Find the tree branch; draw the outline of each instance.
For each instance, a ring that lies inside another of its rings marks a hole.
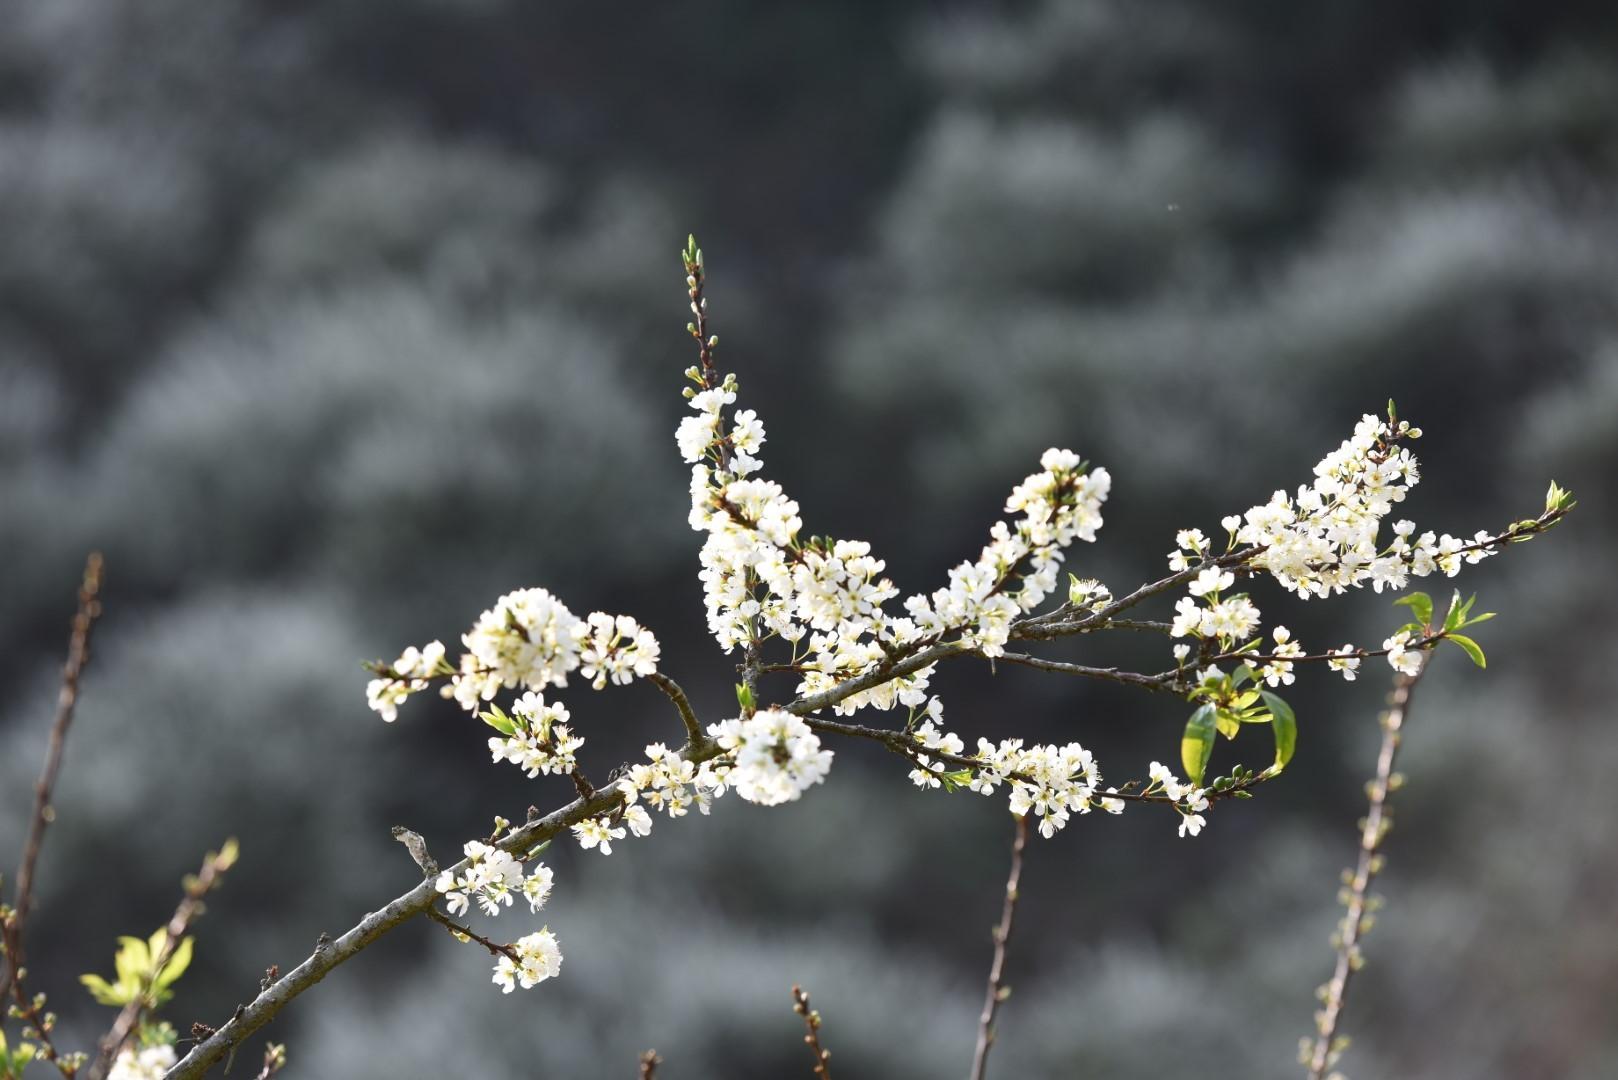
[[[1346,890],[1346,911],[1334,941],[1338,953],[1332,978],[1323,989],[1323,1007],[1316,1015],[1317,1036],[1311,1048],[1305,1039],[1306,1053],[1302,1062],[1307,1066],[1309,1080],[1320,1080],[1335,1063],[1347,1043],[1336,1034],[1350,979],[1364,961],[1358,941],[1369,928],[1369,887],[1383,864],[1379,849],[1392,823],[1385,804],[1395,783],[1394,767],[1413,690],[1431,659],[1425,656],[1421,668],[1413,675],[1398,675],[1382,722],[1383,735],[1374,778],[1367,786],[1369,810],[1361,825],[1360,846],[1356,868]]]
[[[830,1052],[823,1047],[820,1041],[820,1029],[822,1025],[820,1014],[811,1005],[809,995],[799,985],[793,985],[792,992],[795,1012],[804,1019],[806,1031],[804,1042],[810,1048],[815,1060],[814,1074],[822,1080],[830,1080],[829,1063]]]
[[[0,922],[0,938],[8,962],[0,976],[0,1001],[12,987],[25,961],[22,935],[23,925],[31,909],[36,867],[47,825],[55,818],[51,798],[61,766],[67,733],[74,716],[81,674],[88,660],[92,627],[101,612],[99,596],[103,575],[103,558],[97,551],[88,556],[81,581],[68,651],[44,764],[36,784],[33,811],[16,878],[16,894],[11,913]]]
[[[1168,673],[1169,677],[1125,671],[1115,668],[1101,668],[1045,659],[1025,654],[1008,652],[992,659],[1055,673],[1071,675],[1131,685],[1158,692],[1178,692],[1179,688],[1172,676],[1177,673]]]
[[[983,1008],[980,1016],[970,1080],[983,1080],[988,1055],[995,1038],[994,1021],[999,1004],[1009,995],[1009,989],[1002,986],[1005,957],[1012,930],[1019,889],[1022,858],[1028,835],[1028,824],[1026,815],[1014,815],[1015,824],[1010,872],[1007,880],[1001,918],[993,933],[995,948]]]
[[[365,918],[334,941],[324,934],[311,955],[279,979],[267,986],[249,1003],[238,1008],[231,1020],[198,1044],[165,1075],[165,1080],[192,1080],[201,1076],[304,992],[322,980],[331,971],[398,926],[427,912],[438,898],[432,881],[424,881]],[[614,810],[624,799],[616,787],[608,787],[588,799],[578,798],[548,815],[534,818],[511,832],[495,846],[523,859],[534,847],[572,825]],[[710,740],[705,746],[682,749],[683,756],[697,764],[720,753]],[[471,860],[465,858],[448,869],[458,875]]]
[[[673,679],[660,672],[654,672],[645,677],[665,694],[676,707],[686,731],[688,743],[692,747],[701,747],[706,745],[710,740],[698,719],[686,693]]]

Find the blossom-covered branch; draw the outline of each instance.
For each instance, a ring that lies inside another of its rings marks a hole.
[[[1193,528],[1179,532],[1166,576],[1117,597],[1103,583],[1069,572],[1066,599],[1042,613],[1075,541],[1095,542],[1112,478],[1068,449],[1052,448],[1011,492],[980,553],[948,570],[944,586],[904,597],[866,541],[807,535],[799,504],[763,473],[767,433],[756,411],[738,407],[740,381],[716,366],[718,339],[710,326],[703,255],[692,240],[682,252],[699,361],[686,371],[690,412],[676,427],[675,445],[691,468],[689,525],[704,536],[699,561],[709,631],[723,651],[742,653],[736,713],[705,725],[678,684],[662,671],[659,640],[631,616],[596,611],[581,619],[546,588],[530,587],[504,594],[462,636],[457,660],[436,640],[374,667],[368,703],[389,722],[408,698],[434,685],[493,730],[490,755],[535,779],[565,777],[578,795],[558,811],[463,846],[464,859],[400,896],[271,984],[169,1073],[195,1077],[327,972],[403,921],[424,913],[496,955],[494,981],[507,991],[553,978],[561,966],[560,945],[548,927],[506,946],[449,919],[474,908],[495,917],[521,897],[537,913],[555,883],[537,850],[566,829],[583,848],[610,854],[615,843],[651,833],[655,814],[677,819],[730,792],[764,806],[793,801],[826,778],[835,755],[821,737],[874,740],[907,759],[910,780],[921,787],[992,794],[1004,788],[1012,814],[1035,818],[1044,837],[1094,809],[1119,814],[1129,802],[1169,805],[1184,837],[1200,833],[1210,804],[1244,797],[1281,774],[1297,740],[1296,717],[1270,689],[1293,682],[1295,666],[1320,661],[1351,678],[1362,660],[1379,655],[1406,672],[1440,641],[1451,640],[1481,661],[1481,649],[1460,631],[1482,619],[1457,597],[1439,622],[1425,593],[1405,598],[1416,618],[1376,648],[1309,653],[1281,625],[1259,638],[1260,612],[1236,580],[1265,572],[1302,598],[1331,596],[1368,583],[1377,592],[1438,571],[1446,574],[1553,526],[1572,506],[1571,497],[1553,485],[1542,516],[1466,540],[1436,536],[1399,521],[1384,544],[1379,525],[1420,476],[1404,442],[1421,434],[1390,410],[1385,422],[1369,416],[1315,470],[1314,482],[1226,520],[1223,547]],[[942,724],[943,703],[929,688],[937,663],[963,655],[1186,696],[1195,708],[1180,743],[1185,779],[1153,760],[1143,779],[1103,788],[1099,764],[1082,744],[1026,745],[1021,738],[979,739],[974,753]],[[650,743],[641,761],[623,763],[598,790],[578,765],[589,731],[563,699],[575,677],[599,690],[645,678],[669,698],[681,722],[682,747]],[[1006,646],[1105,631],[1158,632],[1174,639],[1175,668],[1156,674],[1045,659]],[[1273,729],[1275,763],[1259,773],[1240,765],[1205,781],[1214,739],[1259,721]],[[794,697],[764,701],[760,678],[771,672],[796,676]],[[1183,588],[1172,621],[1139,617],[1133,610]],[[869,727],[845,719],[864,708],[903,712],[903,723]]]

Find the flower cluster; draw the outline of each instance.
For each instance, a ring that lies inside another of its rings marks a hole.
[[[619,685],[626,685],[635,677],[645,677],[656,673],[661,647],[651,632],[626,615],[613,616],[603,612],[594,612],[587,617],[588,634],[580,654],[580,675],[592,680],[592,688],[603,689],[609,681]]]
[[[690,525],[707,534],[700,557],[709,630],[726,652],[776,636],[795,645],[807,638],[799,694],[814,695],[873,669],[895,649],[959,634],[960,643],[992,657],[1003,652],[1014,619],[1032,610],[1054,590],[1065,549],[1076,540],[1094,541],[1111,478],[1104,469],[1091,470],[1071,451],[1051,449],[1042,456],[1040,469],[1014,488],[1004,507],[1016,519],[996,523],[979,557],[952,569],[947,587],[905,600],[905,616],[890,615],[883,606],[900,595],[866,542],[829,539],[800,542],[801,509],[777,484],[753,475],[763,466],[755,453],[764,440],[764,428],[753,411],[739,411],[727,436],[722,411],[736,400],[737,380],[729,375],[721,386],[688,392],[697,415],[683,419],[675,435],[683,457],[692,464]],[[846,715],[864,707],[916,706],[925,700],[932,668],[926,667],[839,701],[835,711]],[[1111,598],[1097,583],[1087,583],[1091,603]]]
[[[485,715],[486,720],[506,732],[505,737],[490,737],[488,744],[495,762],[506,760],[518,765],[531,779],[543,774],[567,775],[576,768],[576,752],[586,740],[573,734],[565,722],[571,715],[561,702],[547,704],[542,694],[529,690],[514,704],[511,717],[506,719],[497,710]]]
[[[1278,490],[1267,503],[1221,520],[1228,536],[1223,557],[1200,529],[1181,530],[1168,560],[1176,573],[1202,566],[1177,604],[1170,635],[1214,642],[1222,654],[1256,649],[1261,612],[1246,594],[1225,595],[1236,579],[1237,545],[1250,546],[1244,569],[1265,570],[1281,585],[1305,599],[1331,595],[1368,584],[1376,591],[1404,589],[1410,578],[1441,572],[1454,577],[1464,563],[1476,563],[1496,552],[1496,544],[1485,530],[1469,541],[1428,531],[1417,536],[1415,523],[1404,519],[1392,524],[1392,537],[1384,546],[1378,541],[1382,522],[1420,479],[1417,460],[1401,441],[1420,437],[1420,429],[1365,415],[1347,440],[1315,466],[1313,483],[1299,487],[1294,497]],[[1275,645],[1255,674],[1272,687],[1293,682],[1291,657],[1304,654],[1283,627],[1275,628]],[[1403,648],[1405,641],[1391,639],[1384,645],[1393,668],[1407,673],[1420,663]],[[1328,666],[1352,681],[1360,664],[1353,646],[1344,646]],[[1182,664],[1190,650],[1177,645],[1176,657]]]
[[[1463,562],[1476,563],[1494,552],[1452,536],[1427,532],[1412,540],[1415,524],[1404,520],[1393,525],[1394,539],[1386,548],[1377,547],[1380,523],[1419,480],[1418,462],[1408,448],[1397,445],[1402,439],[1420,438],[1420,429],[1366,415],[1357,423],[1352,436],[1315,466],[1315,482],[1299,488],[1295,499],[1278,490],[1267,503],[1248,510],[1234,537],[1237,543],[1260,547],[1252,565],[1266,570],[1285,587],[1304,598],[1334,594],[1369,582],[1375,590],[1404,588],[1409,576],[1426,576],[1437,570],[1453,577]],[[1489,534],[1480,531],[1472,543],[1481,546]]]
[[[693,805],[703,814],[708,814],[712,800],[726,791],[724,771],[729,767],[708,762],[696,766],[661,743],[652,743],[645,748],[647,761],[633,766],[616,784],[631,807],[639,801],[674,818],[684,816]]]
[[[487,915],[498,915],[502,904],[509,906],[513,903],[513,889],[523,889],[524,881],[521,863],[505,851],[480,841],[469,841],[462,847],[468,863],[458,875],[452,870],[444,870],[435,881],[435,889],[446,897],[446,906],[452,915],[466,912],[472,899]],[[549,886],[549,872],[545,871],[546,894]]]
[[[527,902],[531,913],[539,913],[550,897],[554,881],[553,871],[543,863],[536,864],[532,873],[524,877],[521,860],[493,845],[472,840],[463,846],[467,862],[458,874],[452,869],[441,872],[433,885],[445,898],[450,915],[465,914],[473,900],[487,915],[498,916],[502,905],[511,906],[517,893]],[[562,957],[555,936],[547,928],[524,937],[499,957],[494,969],[493,981],[509,994],[518,984],[525,990],[558,973]],[[458,930],[455,935],[465,942],[469,935]]]
[[[1200,572],[1188,585],[1189,596],[1179,598],[1170,632],[1173,637],[1194,637],[1215,640],[1223,650],[1228,650],[1236,643],[1249,639],[1260,626],[1260,611],[1246,594],[1222,595],[1235,583],[1235,575],[1229,571],[1211,567]]]
[[[1022,739],[1003,740],[997,744],[980,738],[976,754],[963,757],[964,743],[958,735],[940,730],[936,723],[942,714],[936,699],[929,703],[927,718],[911,735],[923,749],[911,754],[917,766],[910,774],[911,781],[920,787],[961,786],[987,796],[1006,783],[1009,790],[1009,810],[1019,816],[1033,813],[1039,820],[1039,833],[1048,838],[1066,825],[1073,813],[1086,814],[1097,808],[1113,814],[1121,813],[1125,805],[1112,787],[1100,793],[1101,775],[1091,752],[1079,744],[1025,746]]]
[[[760,710],[749,717],[730,719],[710,726],[708,730],[719,746],[730,753],[729,767],[723,773],[725,781],[742,799],[762,805],[776,805],[798,799],[806,789],[824,780],[834,753],[822,748],[819,739],[801,718],[783,710],[772,708]]]
[[[1166,766],[1154,761],[1149,768],[1149,783],[1146,794],[1161,792],[1170,799],[1181,816],[1179,831],[1181,837],[1198,835],[1206,823],[1201,813],[1209,806],[1206,789],[1181,783]]]
[[[997,521],[991,530],[991,539],[975,562],[964,562],[949,572],[949,586],[926,596],[911,596],[904,605],[923,635],[940,636],[959,629],[963,641],[990,657],[1003,653],[1013,619],[1034,609],[1054,590],[1065,549],[1076,539],[1093,542],[1102,523],[1100,508],[1110,493],[1111,477],[1105,469],[1090,469],[1070,450],[1048,449],[1041,457],[1042,472],[1031,474],[1012,490],[1004,511],[1021,515],[1011,524]]]
[[[501,988],[503,993],[511,993],[519,984],[524,990],[558,974],[562,960],[562,955],[555,935],[546,928],[519,939],[512,948],[517,956],[501,955],[494,968],[493,982]]]
[[[598,849],[604,854],[611,854],[611,841],[623,839],[627,835],[625,827],[616,825],[610,816],[586,819],[571,826],[571,830],[578,843],[585,850]],[[649,817],[645,819],[645,829],[649,832],[650,822]],[[641,815],[645,815],[645,811],[637,807],[629,808],[639,810]],[[645,834],[637,828],[637,835]]]
[[[415,646],[408,647],[394,663],[367,684],[367,702],[369,707],[380,714],[385,722],[393,722],[397,717],[397,708],[412,694],[426,689],[431,678],[448,672],[444,645],[439,641],[434,641],[419,650]]]
[[[1271,659],[1267,661],[1258,669],[1257,676],[1272,688],[1281,685],[1292,685],[1296,679],[1293,673],[1294,664],[1287,658],[1304,655],[1300,644],[1291,640],[1290,631],[1284,626],[1276,626],[1272,633],[1274,644],[1270,650]]]
[[[1421,650],[1408,648],[1412,636],[1408,630],[1401,630],[1383,642],[1383,648],[1387,650],[1388,663],[1397,671],[1408,676],[1419,674],[1423,663]]]
[[[462,638],[465,649],[456,668],[446,663],[444,646],[437,640],[419,650],[410,647],[391,665],[376,667],[377,676],[367,687],[368,705],[390,722],[397,716],[397,708],[412,694],[426,689],[433,677],[449,676],[442,695],[457,700],[468,712],[476,712],[483,702],[491,701],[502,689],[566,687],[569,674],[579,668],[595,689],[656,673],[661,648],[654,635],[627,616],[595,612],[582,620],[544,588],[528,588],[502,595]]]
[[[139,1047],[127,1046],[119,1052],[108,1074],[108,1080],[160,1080],[176,1064],[177,1058],[174,1046],[164,1043]]]

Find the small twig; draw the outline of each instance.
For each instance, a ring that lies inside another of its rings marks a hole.
[[[1046,671],[1132,685],[1159,692],[1178,692],[1170,672],[1169,677],[1148,675],[1114,668],[1101,668],[1051,660],[1020,653],[1005,652],[998,656],[998,660]]]
[[[68,657],[64,668],[45,761],[36,784],[32,816],[16,878],[16,895],[10,914],[0,921],[0,939],[8,961],[0,973],[0,1001],[19,980],[18,972],[25,964],[22,929],[32,905],[36,866],[47,826],[55,819],[51,798],[61,766],[66,736],[73,719],[81,674],[88,660],[92,627],[101,612],[99,597],[103,574],[103,556],[94,552],[88,555],[78,595],[78,606],[72,625]],[[19,1005],[26,1007],[18,987]]]
[[[428,917],[444,926],[454,935],[463,940],[469,940],[482,946],[496,957],[504,956],[509,958],[515,963],[521,963],[521,959],[512,946],[495,942],[454,921],[434,907],[428,907],[425,912]]]
[[[686,731],[688,743],[693,747],[702,747],[710,741],[701,724],[686,694],[677,682],[661,672],[654,672],[645,678],[664,693],[676,707]]]
[[[425,879],[430,880],[435,879],[439,873],[438,865],[429,852],[424,839],[421,835],[403,826],[393,826],[391,832],[392,836],[404,845],[412,858],[421,870]]]
[[[1307,1067],[1309,1080],[1321,1080],[1347,1047],[1347,1040],[1336,1035],[1351,976],[1364,964],[1359,942],[1371,926],[1369,887],[1382,868],[1383,858],[1378,852],[1392,824],[1386,801],[1397,780],[1394,768],[1412,693],[1430,661],[1430,654],[1423,657],[1422,666],[1412,675],[1397,675],[1388,708],[1381,718],[1383,733],[1374,779],[1367,784],[1369,811],[1361,823],[1360,845],[1356,868],[1346,882],[1343,895],[1346,911],[1333,942],[1337,955],[1332,979],[1320,989],[1323,1006],[1316,1014],[1317,1037],[1303,1040],[1300,1059]]]
[[[810,1048],[815,1060],[814,1074],[822,1080],[830,1080],[829,1063],[830,1052],[823,1047],[820,1041],[820,1029],[822,1025],[820,1014],[811,1005],[809,995],[799,985],[793,985],[792,992],[795,1012],[804,1019],[806,1030],[804,1041]]]
[[[221,877],[233,866],[237,856],[236,841],[226,840],[219,851],[207,853],[198,875],[188,875],[184,883],[184,896],[166,926],[164,944],[152,961],[153,979],[162,972],[192,924],[204,911],[203,898],[220,884]],[[135,996],[122,1008],[100,1046],[97,1056],[90,1069],[87,1080],[103,1080],[117,1055],[134,1030],[142,1012],[152,1003],[147,994],[143,993]]]
[[[970,1080],[984,1080],[988,1054],[995,1040],[994,1021],[999,1004],[1009,996],[1009,988],[1003,985],[1004,962],[1013,926],[1018,897],[1022,858],[1028,835],[1028,824],[1026,815],[1014,815],[1015,824],[1010,871],[1007,880],[1001,918],[993,933],[995,946],[983,1008],[980,1017]]]
[[[649,1049],[641,1054],[639,1058],[639,1080],[655,1080],[656,1070],[663,1061],[654,1049]]]

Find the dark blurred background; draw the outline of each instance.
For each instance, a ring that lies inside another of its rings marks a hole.
[[[362,660],[463,630],[501,591],[544,584],[575,609],[634,612],[711,719],[732,710],[730,664],[706,637],[674,431],[688,346],[677,250],[693,229],[707,250],[721,355],[769,426],[768,469],[803,503],[808,531],[872,539],[906,591],[936,586],[948,565],[976,552],[1004,494],[1048,445],[1070,446],[1114,473],[1106,530],[1072,565],[1120,590],[1161,572],[1174,528],[1216,522],[1308,477],[1311,465],[1390,395],[1428,432],[1412,517],[1466,534],[1534,513],[1552,476],[1583,500],[1567,528],[1465,574],[1500,619],[1481,630],[1490,670],[1442,654],[1412,718],[1380,920],[1347,1014],[1350,1075],[1466,1079],[1618,1076],[1618,824],[1614,810],[1612,471],[1618,464],[1618,11],[1610,2],[1110,2],[542,5],[506,0],[54,0],[11,6],[0,46],[0,577],[0,852],[16,851],[85,551],[107,552],[106,616],[70,745],[31,933],[37,980],[78,1033],[110,1022],[73,980],[110,967],[115,935],[156,928],[203,850],[237,834],[244,858],[199,928],[198,958],[168,1015],[221,1023],[272,962],[285,969],[416,877],[389,825],[420,829],[443,859],[497,815],[563,802],[569,788],[489,764],[481,726],[436,700],[415,702],[391,728],[364,709]],[[567,954],[560,981],[502,998],[484,956],[426,925],[405,927],[293,1005],[266,1035],[291,1043],[291,1076],[631,1076],[637,1051],[657,1046],[669,1078],[807,1075],[789,985],[812,989],[841,1076],[932,1077],[965,1073],[1011,831],[1002,801],[914,791],[894,757],[841,744],[831,782],[781,810],[727,802],[602,856],[559,843],[549,921]],[[1314,672],[1294,688],[1302,745],[1288,776],[1252,802],[1218,806],[1200,840],[1179,840],[1166,812],[1084,819],[1031,848],[995,1075],[1288,1077],[1326,974],[1338,871],[1351,860],[1387,671],[1378,662],[1354,685]],[[1184,705],[982,664],[937,677],[961,734],[1083,739],[1115,780],[1174,757]],[[568,693],[596,773],[676,730],[654,690]],[[1304,605],[1266,591],[1260,602],[1312,647],[1381,639],[1397,620],[1383,595]],[[1165,642],[1067,642],[1050,652],[1162,667]],[[1268,749],[1251,736],[1218,754],[1262,766]]]

